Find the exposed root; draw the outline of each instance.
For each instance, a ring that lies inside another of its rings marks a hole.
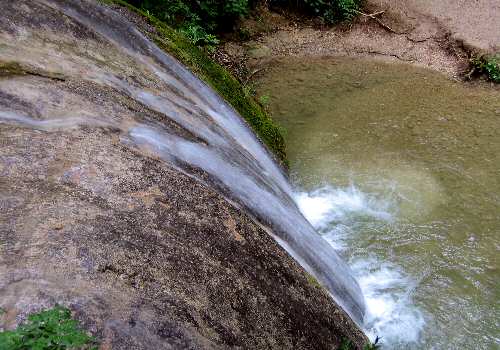
[[[407,58],[405,58],[397,54],[386,53],[374,50],[371,50],[367,51],[362,51],[357,53],[365,53],[378,55],[385,56],[393,57],[405,62],[414,62],[415,60]]]
[[[248,83],[252,78],[254,76],[258,73],[266,69],[264,68],[254,69],[250,74],[249,73],[245,80],[243,84],[245,87]]]
[[[378,16],[386,12],[384,11],[380,11],[370,14],[365,13],[361,11],[355,10],[353,10],[357,13],[363,16],[371,19],[377,22],[381,27],[390,32],[399,35],[405,35],[409,33],[407,32],[400,32],[396,31],[382,21],[376,16]]]
[[[465,75],[465,79],[470,80],[472,80],[472,75],[476,72],[476,68],[474,65],[471,70]]]
[[[407,33],[406,35],[406,39],[414,43],[421,43],[426,41],[433,38],[432,37],[432,36],[427,37],[423,39],[415,39],[411,38]]]
[[[432,38],[432,36],[422,39],[414,39],[409,36],[410,32],[406,31],[404,32],[400,32],[395,30],[391,27],[378,18],[377,16],[381,15],[385,13],[385,11],[380,11],[369,14],[365,13],[361,11],[355,10],[355,12],[363,16],[371,19],[378,23],[382,28],[391,33],[398,35],[405,35],[406,39],[414,43],[421,43],[426,41]]]

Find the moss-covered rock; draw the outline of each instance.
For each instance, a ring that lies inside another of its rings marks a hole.
[[[6,62],[0,61],[0,77],[5,77],[19,75],[25,75],[26,73],[22,66],[19,63],[10,61]]]

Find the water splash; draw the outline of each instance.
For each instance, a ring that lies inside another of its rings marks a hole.
[[[364,293],[367,306],[367,311],[364,322],[364,327],[370,338],[374,339],[377,335],[383,337],[383,342],[386,348],[397,348],[411,344],[418,344],[425,322],[421,311],[413,305],[412,294],[418,282],[407,275],[396,266],[389,263],[383,263],[377,258],[371,256],[365,259],[358,258],[351,265]]]
[[[310,193],[299,193],[295,196],[300,209],[313,226],[318,229],[322,229],[327,225],[333,222],[337,222],[341,223],[351,213],[355,213],[358,215],[364,215],[378,219],[388,221],[392,219],[392,215],[388,211],[388,206],[382,202],[376,202],[357,189],[354,185],[346,189],[336,189],[328,186],[316,190]]]
[[[308,193],[300,192],[295,195],[299,208],[316,229],[323,234],[323,238],[346,258],[358,281],[365,297],[367,309],[364,320],[364,329],[372,340],[381,335],[384,348],[393,349],[406,348],[419,342],[420,335],[425,323],[422,313],[414,304],[412,298],[413,290],[419,282],[407,275],[396,265],[378,258],[361,244],[358,232],[360,222],[377,222],[383,225],[391,224],[396,218],[397,209],[392,200],[375,198],[360,191],[354,186],[344,189],[339,189],[327,186]]]

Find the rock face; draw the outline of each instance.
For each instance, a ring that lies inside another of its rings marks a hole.
[[[6,312],[0,318],[1,328],[12,328],[28,314],[58,303],[69,307],[88,330],[100,340],[102,349],[208,349],[212,348],[285,349],[334,349],[346,337],[360,347],[366,342],[365,336],[341,308],[333,302],[326,291],[312,283],[303,269],[275,242],[266,229],[214,187],[200,180],[209,176],[199,169],[182,169],[160,159],[151,149],[133,144],[122,131],[143,122],[157,125],[170,134],[201,142],[190,130],[130,97],[130,93],[113,87],[128,83],[141,85],[145,91],[162,89],[162,82],[88,27],[63,13],[59,6],[64,1],[0,0],[0,195],[0,305]],[[83,8],[91,2],[73,1]]]

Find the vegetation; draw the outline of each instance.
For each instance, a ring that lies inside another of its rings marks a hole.
[[[285,6],[304,11],[311,15],[321,17],[326,22],[330,24],[340,21],[351,20],[355,17],[359,8],[360,0],[271,0],[271,4],[275,6]]]
[[[310,284],[315,287],[318,288],[322,289],[323,287],[314,276],[307,272],[305,272],[306,274],[307,279]]]
[[[126,0],[131,4],[154,16],[184,34],[194,44],[212,51],[219,42],[216,34],[225,31],[231,31],[239,18],[246,16],[259,1],[255,0]],[[350,20],[355,16],[358,9],[360,0],[271,0],[262,2],[275,7],[286,7],[305,12],[311,15],[321,17],[328,23],[346,20]]]
[[[153,15],[170,26],[177,29],[187,37],[193,44],[207,48],[210,52],[220,42],[215,34],[216,32],[231,30],[235,22],[242,16],[246,15],[250,9],[250,4],[248,0],[128,0],[131,4],[142,9],[148,13]]]
[[[54,308],[30,315],[26,323],[18,326],[16,330],[0,332],[0,350],[54,350],[77,349],[97,349],[95,340],[83,331],[79,329],[77,321],[72,319],[70,310],[57,305]]]
[[[258,100],[262,107],[267,108],[267,107],[269,104],[270,96],[268,95],[261,95]]]
[[[0,77],[4,77],[16,75],[24,75],[25,71],[18,63],[14,62],[8,62],[0,61]]]
[[[487,75],[488,79],[496,83],[500,83],[500,55],[491,56],[481,55],[482,56],[473,57],[471,61],[472,63],[473,69],[471,73],[478,72]]]
[[[340,350],[354,350],[355,346],[352,342],[352,341],[348,339],[344,339],[341,343],[339,348],[337,349]],[[363,350],[379,350],[380,348],[379,342],[380,338],[378,337],[377,337],[374,343],[370,343],[366,344],[363,348]]]

